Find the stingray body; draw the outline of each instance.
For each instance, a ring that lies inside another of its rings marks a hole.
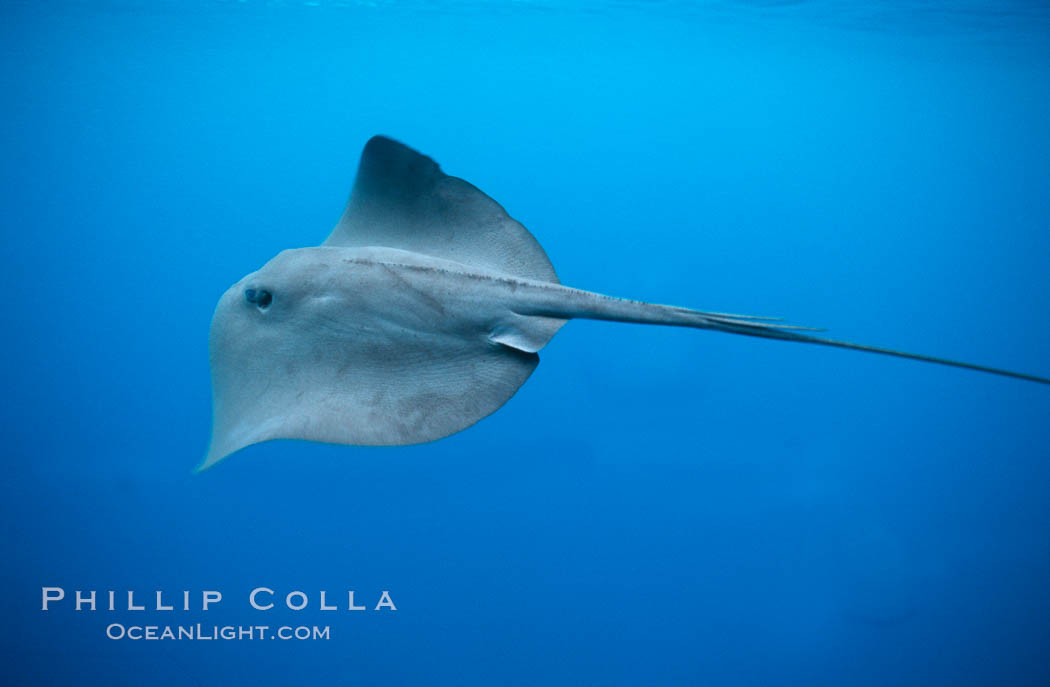
[[[389,138],[375,137],[366,144],[347,210],[323,246],[287,250],[230,288],[221,298],[213,318],[210,337],[214,413],[211,444],[201,470],[243,447],[270,439],[285,438],[358,445],[401,445],[437,440],[470,426],[501,407],[529,377],[539,361],[537,353],[568,319],[584,318],[690,327],[863,350],[967,368],[1046,383],[1050,380],[987,367],[820,338],[768,318],[709,312],[625,300],[562,286],[540,244],[495,202],[466,181],[444,174],[434,161]]]

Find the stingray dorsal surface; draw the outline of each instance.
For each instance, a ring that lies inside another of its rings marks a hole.
[[[404,445],[436,440],[466,428],[500,408],[528,378],[539,362],[536,353],[565,321],[541,317],[520,317],[491,295],[513,278],[556,285],[555,271],[537,241],[497,203],[466,181],[444,174],[433,160],[385,137],[376,137],[367,142],[347,209],[323,246],[287,250],[230,288],[219,301],[211,326],[210,352],[213,386],[213,435],[202,469],[251,444],[280,438],[360,445]]]
[[[202,469],[251,444],[281,438],[359,445],[402,445],[437,440],[468,427],[500,408],[528,378],[538,363],[537,353],[568,319],[580,318],[697,328],[881,354],[1050,384],[1049,378],[941,358],[814,336],[811,328],[787,324],[775,318],[703,311],[622,299],[562,286],[537,240],[494,201],[466,181],[444,174],[433,160],[385,137],[375,137],[366,144],[350,199],[341,219],[323,246],[286,250],[227,290],[215,310],[210,335],[213,400],[212,440]]]
[[[385,246],[437,257],[521,277],[558,283],[556,273],[544,250],[527,229],[508,215],[502,206],[467,181],[445,174],[434,160],[394,140],[376,135],[364,146],[350,199],[339,222],[323,245],[344,247]]]

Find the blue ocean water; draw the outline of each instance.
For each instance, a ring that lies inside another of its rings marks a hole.
[[[364,141],[381,132],[419,149],[500,201],[543,244],[565,284],[620,296],[711,310],[785,316],[842,338],[1050,376],[1050,9],[1038,2],[410,2],[26,2],[7,0],[0,11],[0,209],[4,230],[3,457],[2,671],[4,684],[721,685],[1047,684],[1050,674],[1050,389],[1036,384],[858,353],[690,330],[583,321],[570,322],[541,354],[539,370],[501,411],[439,443],[400,448],[364,448],[281,441],[253,446],[198,475],[211,421],[207,334],[214,304],[227,287],[286,248],[320,244],[341,213]],[[108,639],[114,625],[329,626],[327,641]],[[349,589],[371,610],[386,589],[398,610],[344,611]],[[274,590],[275,610],[254,611],[247,596],[257,586]],[[74,590],[97,590],[99,611],[74,610]],[[178,604],[189,590],[192,610],[156,611],[155,591]],[[285,595],[298,589],[310,598],[305,611],[283,609]],[[42,587],[62,587],[67,598],[42,611]],[[203,590],[221,591],[222,603],[199,611]],[[102,610],[107,590],[116,590],[117,611]],[[342,610],[320,610],[322,589]],[[127,611],[127,591],[148,610]]]

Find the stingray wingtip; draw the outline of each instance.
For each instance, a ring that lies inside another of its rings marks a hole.
[[[224,452],[210,448],[208,452],[200,463],[192,469],[192,473],[196,475],[206,471],[227,456],[231,452]]]
[[[200,474],[210,468],[216,461],[210,461],[207,459],[203,459],[199,464],[192,468],[191,473],[194,475]]]

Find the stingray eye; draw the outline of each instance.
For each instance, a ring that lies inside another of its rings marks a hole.
[[[271,304],[273,299],[272,295],[269,291],[261,289],[252,289],[250,288],[245,290],[245,297],[248,302],[256,305],[261,310],[266,310]]]

